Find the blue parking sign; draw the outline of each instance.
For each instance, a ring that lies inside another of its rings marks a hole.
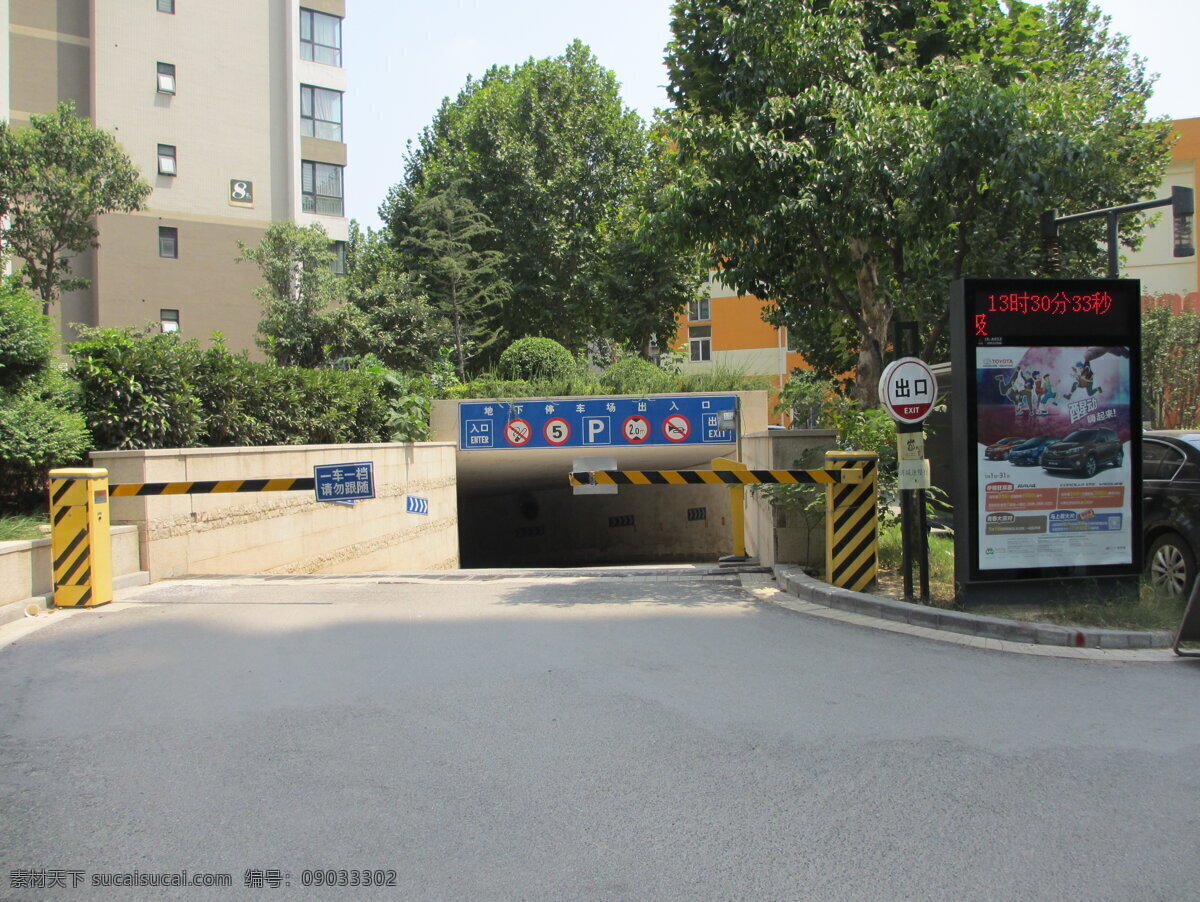
[[[497,449],[502,450],[668,445],[731,444],[736,442],[737,397],[733,395],[680,395],[667,396],[518,399],[506,401],[459,402],[459,448],[464,451]]]

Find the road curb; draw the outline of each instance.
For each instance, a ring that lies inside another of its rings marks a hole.
[[[45,613],[52,606],[53,592],[29,597],[20,601],[0,605],[0,625],[21,620],[27,617],[35,617]],[[147,585],[150,581],[148,571],[134,571],[136,572],[119,575],[113,578],[113,591]]]
[[[1133,631],[1064,626],[1011,620],[925,606],[835,587],[809,576],[799,566],[779,564],[774,567],[776,580],[780,589],[805,601],[871,617],[983,638],[1030,644],[1076,648],[1129,649],[1171,648],[1175,639],[1168,631]]]

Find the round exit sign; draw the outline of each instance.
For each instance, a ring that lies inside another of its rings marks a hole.
[[[884,406],[893,419],[900,423],[913,424],[923,421],[931,411],[938,392],[937,379],[927,364],[916,357],[905,357],[894,361],[885,368],[879,380],[879,395]]]

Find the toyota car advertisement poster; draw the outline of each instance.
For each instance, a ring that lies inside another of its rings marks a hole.
[[[1130,349],[1126,347],[1017,347],[976,347],[976,414],[978,569],[984,571],[1020,569],[1036,560],[1041,567],[1079,567],[1130,564],[1134,553],[1131,511],[1131,494]]]
[[[1140,574],[1141,538],[1140,458],[1141,400],[1140,283],[1136,280],[970,278],[953,283],[951,303],[952,405],[954,456],[955,576],[962,598],[1002,598],[1008,584],[1034,580],[1057,582],[1086,578],[1126,579]]]

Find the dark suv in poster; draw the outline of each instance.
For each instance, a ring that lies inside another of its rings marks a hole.
[[[1183,595],[1189,592],[1197,574],[1197,556],[1200,552],[1200,431],[1150,431],[1143,435],[1143,523],[1147,576],[1154,586],[1170,594]]]
[[[1046,446],[1041,456],[1041,466],[1048,471],[1071,471],[1091,478],[1102,466],[1120,467],[1124,456],[1122,441],[1114,430],[1106,428],[1089,428],[1074,431],[1061,440]]]

